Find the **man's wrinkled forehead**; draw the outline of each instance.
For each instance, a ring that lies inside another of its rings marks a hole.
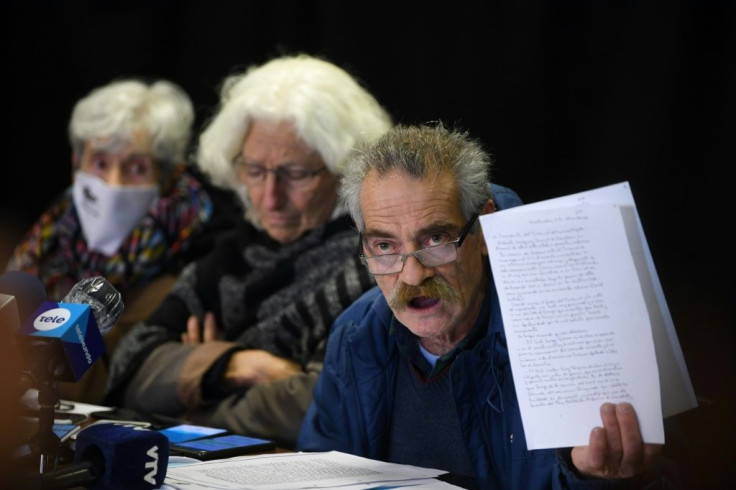
[[[440,227],[447,226],[461,218],[456,187],[450,176],[428,179],[416,179],[400,173],[394,173],[389,175],[369,175],[365,180],[360,194],[361,202],[361,211],[366,231],[370,230],[374,232],[392,227],[397,224],[407,224],[404,222],[410,220],[416,225],[434,227],[441,222]]]

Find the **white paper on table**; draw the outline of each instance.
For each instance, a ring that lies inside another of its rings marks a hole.
[[[165,483],[171,489],[194,490],[199,488],[230,489],[286,490],[316,488],[343,488],[366,489],[390,485],[401,487],[447,489],[455,487],[432,479],[448,472],[440,470],[382,462],[334,451],[321,453],[281,453],[239,457],[168,468]]]
[[[663,416],[668,417],[697,407],[697,402],[675,328],[645,235],[630,186],[627,181],[596,189],[504,210],[503,213],[523,212],[573,206],[587,206],[597,204],[620,204],[631,251],[648,310],[659,371],[662,410]]]
[[[652,331],[675,359],[680,346],[674,334],[675,353],[664,321],[663,308],[656,293],[658,283],[651,259],[647,260],[648,249],[628,185],[624,184],[512,209],[480,217],[482,224],[501,305],[511,361],[528,447],[532,449],[581,445],[587,444],[591,428],[600,424],[599,406],[603,402],[630,401],[636,408],[645,442],[663,443],[664,439],[658,369]],[[683,377],[675,361],[675,377]],[[685,368],[685,386],[691,389]]]
[[[308,487],[313,489],[326,488],[333,490],[385,490],[389,489],[396,490],[406,489],[413,490],[462,490],[463,487],[456,486],[446,482],[435,479],[411,479],[413,480],[392,481],[362,484],[349,485],[329,486],[324,487],[320,486]],[[205,486],[187,482],[181,482],[174,486],[166,484],[162,485],[161,490],[213,490],[213,487]]]

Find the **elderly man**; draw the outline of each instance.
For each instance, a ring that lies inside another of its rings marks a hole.
[[[491,157],[464,134],[437,127],[396,127],[354,156],[343,177],[342,196],[360,232],[362,245],[361,259],[378,284],[338,317],[330,335],[324,368],[300,434],[298,449],[308,451],[337,450],[380,460],[449,470],[455,482],[469,488],[601,488],[600,484],[640,484],[639,478],[652,464],[662,447],[642,443],[635,412],[629,404],[604,404],[601,408],[602,427],[592,428],[588,447],[527,451],[507,350],[500,310],[487,257],[487,247],[477,222],[478,215],[495,211],[496,206],[487,180]]]

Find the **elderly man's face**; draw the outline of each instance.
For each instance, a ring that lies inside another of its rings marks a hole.
[[[481,233],[470,233],[457,251],[459,256],[455,261],[435,267],[425,267],[413,256],[408,257],[400,273],[376,276],[377,282],[398,320],[422,339],[423,346],[435,354],[442,354],[453,347],[472,327],[481,307],[485,292],[484,264],[487,251]],[[364,253],[369,256],[387,253],[409,253],[429,246],[455,240],[466,222],[458,203],[457,186],[448,174],[435,180],[417,181],[399,173],[393,173],[379,179],[374,173],[368,176],[361,191],[361,207],[366,228],[364,235]]]
[[[237,160],[237,170],[240,182],[246,186],[255,217],[271,238],[281,243],[288,243],[297,239],[307,231],[325,223],[331,214],[337,199],[338,178],[326,168],[319,154],[300,140],[290,122],[253,121],[243,141],[241,156]]]

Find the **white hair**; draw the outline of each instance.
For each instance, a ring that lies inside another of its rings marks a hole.
[[[304,54],[276,58],[260,66],[251,66],[244,73],[227,77],[222,84],[220,104],[218,111],[200,137],[196,162],[216,185],[243,191],[231,163],[240,152],[246,134],[253,120],[288,121],[292,123],[299,137],[311,148],[317,151],[330,171],[341,176],[346,158],[358,142],[375,139],[392,126],[391,118],[374,97],[343,69],[329,62]],[[247,207],[247,196],[242,196]]]
[[[174,83],[162,79],[149,84],[133,79],[115,81],[91,91],[88,95],[77,102],[73,110],[69,125],[69,134],[70,142],[75,153],[80,155],[85,142],[94,139],[104,139],[112,141],[130,141],[134,133],[143,130],[151,146],[152,155],[159,164],[164,175],[176,163],[184,162],[194,119],[194,112],[192,102],[186,92]]]

